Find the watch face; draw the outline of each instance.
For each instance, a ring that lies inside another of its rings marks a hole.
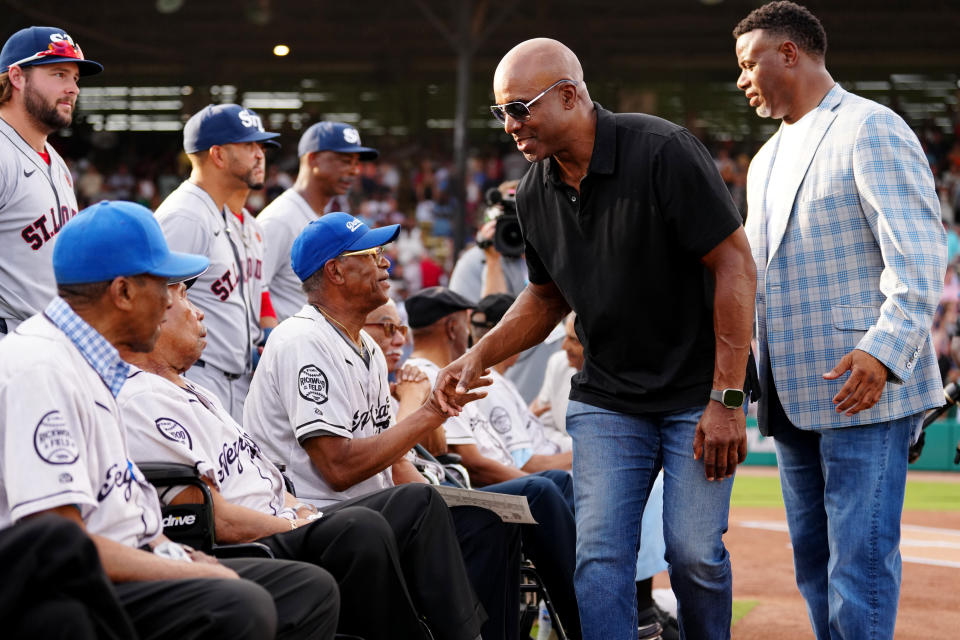
[[[744,402],[745,396],[744,392],[742,390],[734,389],[725,389],[723,392],[722,404],[729,408],[738,408],[742,406]]]

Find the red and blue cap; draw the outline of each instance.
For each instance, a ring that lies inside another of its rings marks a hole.
[[[298,146],[298,158],[311,152],[330,151],[341,153],[358,153],[361,160],[369,161],[377,159],[379,152],[375,149],[361,145],[360,135],[357,129],[345,123],[326,121],[321,121],[310,126],[301,136]]]
[[[304,281],[324,266],[326,262],[346,252],[357,251],[379,247],[395,240],[401,227],[397,224],[371,229],[360,220],[344,212],[332,212],[322,216],[308,224],[295,240],[291,252],[291,266],[300,280]]]
[[[260,116],[253,111],[236,104],[221,104],[217,105],[209,105],[190,117],[183,129],[184,150],[187,154],[208,150],[211,146],[249,142],[261,142],[280,147],[279,143],[274,140],[281,134],[265,131]]]
[[[203,273],[209,267],[209,260],[204,256],[170,251],[160,226],[149,209],[137,203],[122,201],[101,201],[83,210],[63,226],[58,235],[53,254],[53,265],[56,282],[60,285],[81,284],[110,281],[117,277],[148,274],[168,279],[172,283],[191,279]]]
[[[77,63],[80,76],[95,75],[104,69],[100,63],[85,59],[79,45],[64,30],[53,27],[33,26],[17,31],[7,40],[0,51],[0,73],[8,72],[11,66],[24,67],[62,62]]]

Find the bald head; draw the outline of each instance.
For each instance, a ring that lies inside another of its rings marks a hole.
[[[494,89],[502,83],[517,82],[531,82],[537,86],[545,87],[559,79],[564,78],[583,83],[583,71],[577,56],[561,42],[546,38],[536,38],[522,42],[509,51],[500,62],[494,76]]]
[[[522,42],[509,51],[499,63],[494,76],[494,95],[499,106],[511,102],[519,102],[529,106],[525,108],[521,105],[519,115],[516,109],[508,110],[502,119],[505,131],[513,137],[519,150],[529,162],[538,162],[551,155],[572,156],[577,161],[588,164],[593,145],[595,116],[592,102],[583,79],[583,70],[577,57],[567,46],[553,39],[537,38]]]

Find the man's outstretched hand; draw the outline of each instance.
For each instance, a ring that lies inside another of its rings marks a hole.
[[[450,416],[457,416],[462,410],[464,405],[472,401],[486,396],[486,392],[471,392],[475,388],[491,385],[492,379],[480,377],[490,373],[481,366],[479,355],[474,351],[470,351],[465,354],[441,370],[436,380],[433,391],[431,401],[443,413]]]

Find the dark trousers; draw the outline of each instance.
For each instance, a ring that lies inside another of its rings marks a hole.
[[[570,474],[564,471],[551,470],[483,487],[479,490],[527,497],[531,513],[537,521],[538,525],[521,525],[522,547],[525,555],[533,562],[549,593],[569,637],[577,639],[581,637],[580,617],[574,586],[574,574],[576,563],[576,529],[573,511],[569,505],[572,501],[573,482]]]
[[[124,640],[137,637],[132,625],[120,605],[111,586],[102,569],[97,551],[91,539],[75,524],[56,515],[45,515],[29,519],[0,532],[0,565],[4,577],[0,582],[0,618],[4,625],[2,636],[12,638],[47,638],[59,640]]]
[[[336,577],[342,594],[341,632],[361,636],[368,640],[430,637],[417,621],[423,616],[434,638],[441,640],[474,640],[480,633],[485,616],[469,582],[449,509],[438,494],[428,485],[414,484],[380,491],[325,508],[323,517],[310,525],[262,539],[279,557],[292,558],[320,564]]]
[[[504,523],[495,513],[483,508],[467,506],[459,506],[451,509],[462,556],[472,585],[488,615],[488,620],[482,626],[482,637],[487,639],[517,640],[519,631],[519,569],[521,558],[521,535],[519,525]]]
[[[222,560],[223,564],[237,572],[243,580],[197,579],[119,583],[115,585],[115,591],[141,639],[202,640],[260,640],[277,637],[291,640],[333,638],[336,629],[339,600],[336,583],[325,570],[305,563],[276,560],[243,558]]]

